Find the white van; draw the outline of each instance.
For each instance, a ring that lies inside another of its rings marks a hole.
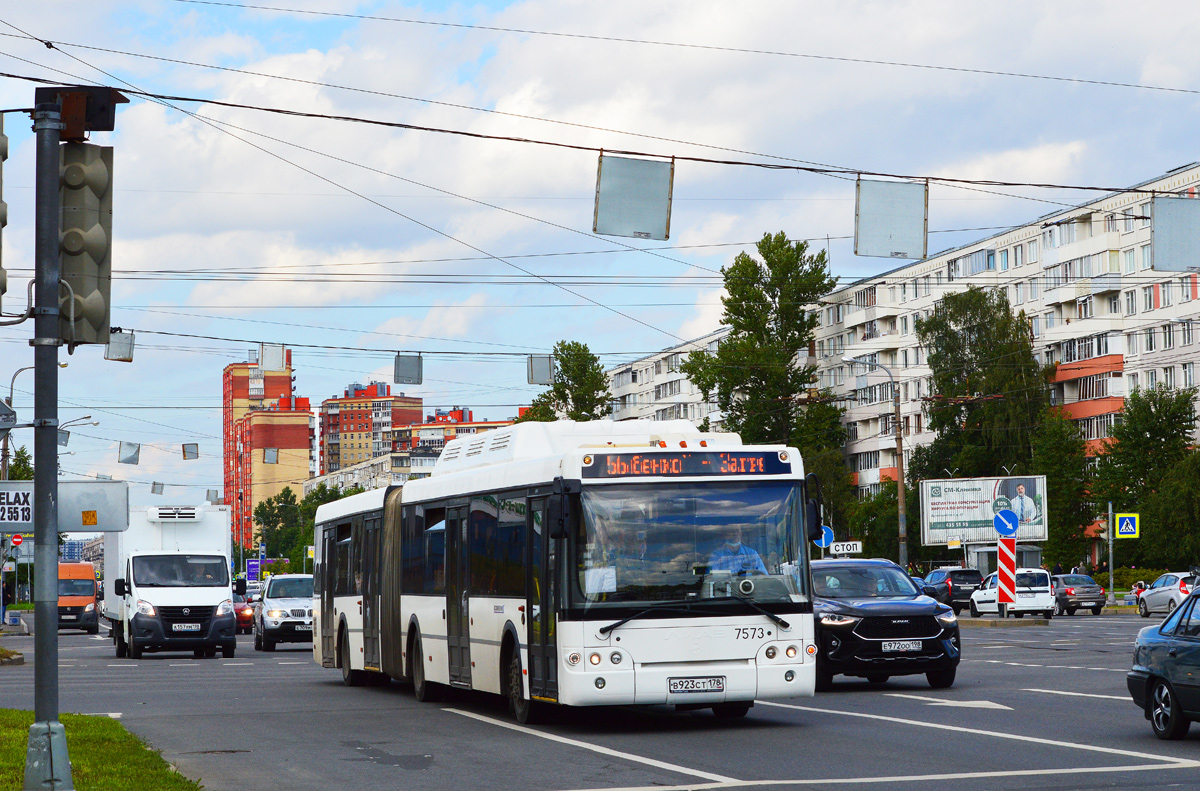
[[[1017,617],[1023,617],[1025,613],[1039,614],[1048,619],[1054,615],[1054,593],[1049,572],[1040,568],[1018,568],[1015,573],[1016,579],[1015,593],[1016,602],[1012,604],[998,603],[999,592],[997,574],[993,573],[983,580],[978,589],[972,593],[969,606],[972,616],[977,617],[981,614],[996,613],[1003,617],[1013,613]]]

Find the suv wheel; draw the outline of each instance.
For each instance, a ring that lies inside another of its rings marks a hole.
[[[254,638],[254,649],[257,651],[263,651],[263,646],[262,635],[256,625],[253,630]]]
[[[953,604],[952,607],[953,611],[956,616],[960,614],[962,610],[962,606],[957,604]]]
[[[942,689],[951,687],[954,682],[956,674],[956,668],[950,668],[945,670],[931,671],[926,673],[928,684],[935,689]]]

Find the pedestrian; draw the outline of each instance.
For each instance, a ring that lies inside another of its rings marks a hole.
[[[1063,570],[1060,562],[1056,562],[1052,572],[1054,576],[1059,576],[1063,574]]]

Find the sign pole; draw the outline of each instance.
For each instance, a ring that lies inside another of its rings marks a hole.
[[[1114,532],[1116,527],[1113,516],[1113,509],[1112,502],[1108,501],[1108,532],[1107,530],[1109,581],[1107,602],[1110,606],[1115,605],[1114,576],[1114,566],[1113,548]]]

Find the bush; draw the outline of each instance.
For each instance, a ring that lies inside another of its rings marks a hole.
[[[24,611],[34,611],[34,604],[31,602],[22,602],[20,603],[16,603],[10,604],[5,607],[5,610]]]
[[[1149,585],[1162,574],[1166,573],[1166,569],[1134,568],[1122,567],[1114,570],[1114,585],[1117,590],[1131,590],[1135,582],[1142,581]],[[1098,579],[1101,584],[1106,584],[1106,580],[1102,581]]]

